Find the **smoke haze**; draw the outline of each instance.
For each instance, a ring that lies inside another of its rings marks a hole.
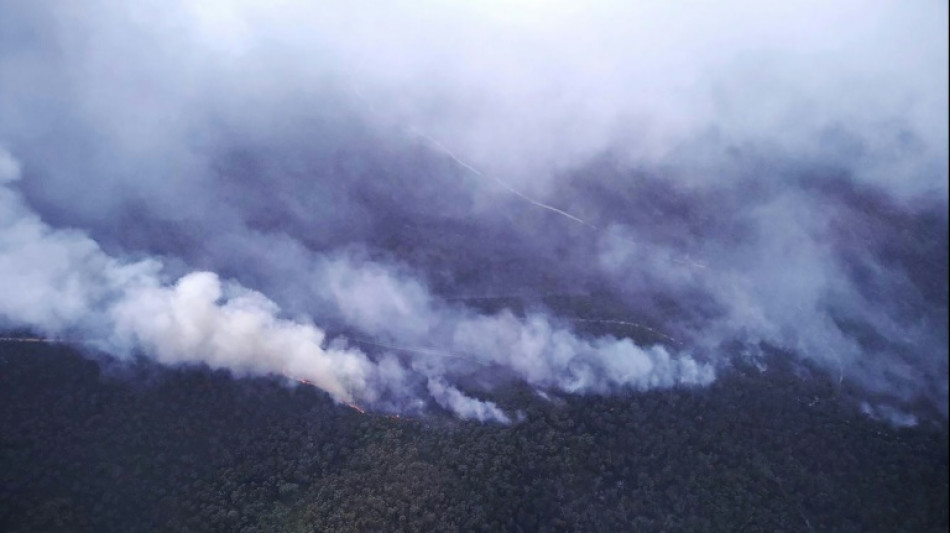
[[[709,4],[598,2],[589,7],[525,1],[391,3],[218,0],[202,3],[12,1],[0,11],[0,325],[88,341],[119,357],[141,353],[168,364],[201,363],[242,374],[275,374],[313,383],[339,401],[410,413],[438,406],[465,418],[506,422],[513,417],[490,400],[491,388],[512,379],[543,390],[588,393],[708,384],[738,358],[763,361],[771,353],[813,364],[863,392],[866,412],[901,422],[926,411],[947,418],[948,197],[947,6],[938,2],[807,2],[778,6],[732,1]]]

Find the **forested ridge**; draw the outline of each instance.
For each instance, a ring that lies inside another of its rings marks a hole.
[[[743,531],[946,531],[948,524],[948,446],[946,425],[927,423],[899,430],[861,415],[834,382],[776,365],[766,372],[737,368],[708,388],[626,393],[606,397],[558,395],[546,399],[518,385],[495,391],[495,399],[510,412],[520,411],[520,421],[508,426],[463,422],[436,412],[417,419],[360,412],[334,403],[314,387],[291,387],[279,379],[234,379],[225,373],[196,368],[167,369],[142,361],[132,364],[88,360],[66,345],[0,343],[0,530],[12,532],[77,531]]]

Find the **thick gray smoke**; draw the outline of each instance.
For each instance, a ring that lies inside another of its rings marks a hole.
[[[578,393],[707,384],[736,358],[778,353],[817,364],[837,379],[863,389],[869,412],[901,421],[922,409],[947,414],[947,141],[947,6],[937,2],[809,2],[778,6],[754,2],[703,4],[601,2],[586,7],[526,1],[388,3],[221,0],[199,2],[12,1],[0,11],[0,322],[53,335],[81,338],[120,356],[140,352],[167,363],[204,363],[243,374],[277,374],[311,382],[339,400],[404,412],[436,405],[468,418],[505,421],[510,416],[482,394],[513,379],[537,387]]]
[[[661,345],[641,349],[626,339],[601,337],[588,342],[537,314],[521,320],[507,311],[485,316],[437,303],[418,282],[400,280],[379,265],[336,258],[313,268],[312,275],[325,304],[337,309],[345,324],[377,339],[394,339],[418,343],[434,337],[462,351],[455,355],[431,349],[394,346],[371,341],[362,342],[384,350],[374,361],[340,337],[331,339],[307,318],[281,319],[279,306],[262,294],[233,283],[224,283],[212,272],[191,272],[172,282],[163,279],[162,265],[154,260],[134,262],[116,260],[80,231],[52,229],[21,203],[20,198],[5,185],[19,179],[19,163],[0,150],[0,206],[5,217],[0,221],[0,289],[4,293],[0,314],[10,325],[31,327],[53,336],[71,335],[122,356],[139,348],[163,363],[202,363],[244,374],[279,374],[318,386],[338,400],[401,410],[423,407],[412,383],[423,379],[429,395],[438,404],[468,419],[508,421],[508,417],[494,404],[469,397],[445,380],[465,377],[487,365],[495,365],[534,385],[572,391],[607,391],[617,386],[666,387],[680,383],[703,384],[713,380],[712,368],[683,355],[673,359]],[[412,355],[399,360],[393,352]]]

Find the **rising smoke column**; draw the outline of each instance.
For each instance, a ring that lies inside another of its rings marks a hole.
[[[205,363],[214,368],[225,368],[240,374],[278,374],[311,381],[342,402],[365,398],[373,366],[363,353],[339,343],[328,342],[323,331],[307,323],[279,319],[276,305],[257,292],[222,283],[214,273],[196,272],[184,276],[173,283],[163,283],[160,263],[150,259],[131,264],[108,256],[82,232],[50,228],[26,208],[5,184],[17,180],[19,167],[8,153],[0,150],[0,211],[3,215],[0,242],[0,287],[4,295],[0,316],[9,326],[35,328],[48,336],[73,336],[123,356],[139,348],[163,363]]]
[[[37,275],[35,296],[66,293],[60,308],[10,310],[10,321],[89,329],[106,310],[105,336],[173,361],[198,346],[218,362],[231,344],[198,337],[174,350],[158,345],[166,329],[189,323],[244,328],[242,320],[209,319],[222,303],[231,317],[253,308],[283,325],[316,323],[348,335],[347,353],[369,352],[345,386],[395,410],[425,400],[455,406],[467,377],[499,370],[535,385],[582,393],[707,381],[733,357],[770,348],[813,362],[866,391],[872,403],[927,404],[946,413],[947,371],[947,36],[945,4],[879,1],[774,5],[731,1],[709,6],[606,2],[581,7],[523,2],[392,4],[278,2],[234,0],[191,4],[143,1],[126,7],[95,1],[67,7],[50,2],[8,2],[0,10],[0,137],[24,164],[20,212],[38,212],[56,243],[78,238],[87,252],[63,253],[64,260],[115,263],[136,285],[72,273],[67,284]],[[114,303],[133,293],[167,312],[166,326],[129,319]],[[481,296],[529,295],[529,309],[487,309],[475,303]],[[589,294],[588,302],[546,307],[538,295]],[[244,353],[235,365],[265,371]],[[467,410],[473,416],[499,417],[488,407]],[[264,318],[246,331],[273,329]]]
[[[444,408],[464,418],[509,422],[508,416],[491,402],[473,399],[445,380],[463,377],[474,368],[489,364],[511,371],[533,385],[577,392],[591,390],[606,392],[617,386],[668,387],[679,383],[706,384],[713,379],[712,369],[687,357],[672,359],[664,348],[640,349],[627,340],[604,338],[591,342],[579,339],[567,329],[553,327],[545,316],[532,316],[526,323],[507,312],[492,316],[463,315],[464,309],[436,309],[437,303],[419,283],[401,282],[380,265],[352,264],[343,259],[327,260],[326,272],[317,274],[329,289],[326,296],[349,323],[374,338],[419,342],[436,334],[432,330],[447,327],[464,355],[367,342],[376,348],[387,348],[374,360],[341,337],[332,338],[305,318],[293,320],[281,317],[279,306],[258,292],[224,281],[212,272],[193,272],[167,282],[161,263],[153,259],[133,263],[112,258],[81,231],[52,229],[31,212],[6,185],[19,179],[19,165],[8,153],[0,150],[0,206],[4,215],[0,232],[0,288],[6,296],[0,309],[0,317],[9,326],[34,328],[49,336],[74,337],[122,357],[140,351],[164,364],[204,364],[243,375],[278,374],[319,387],[339,401],[399,410],[424,407],[423,393]]]

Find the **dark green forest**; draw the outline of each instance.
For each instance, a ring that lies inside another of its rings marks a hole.
[[[238,379],[202,368],[165,369],[143,361],[121,364],[103,357],[92,361],[66,345],[0,343],[0,532],[217,531],[226,532],[391,531],[947,531],[948,521],[948,443],[945,422],[898,430],[860,414],[853,401],[831,381],[775,364],[767,372],[737,367],[708,388],[625,393],[607,397],[558,395],[547,399],[515,385],[494,392],[501,406],[524,413],[519,422],[506,426],[464,422],[434,411],[422,418],[397,418],[336,405],[314,387],[291,387],[278,378]]]

